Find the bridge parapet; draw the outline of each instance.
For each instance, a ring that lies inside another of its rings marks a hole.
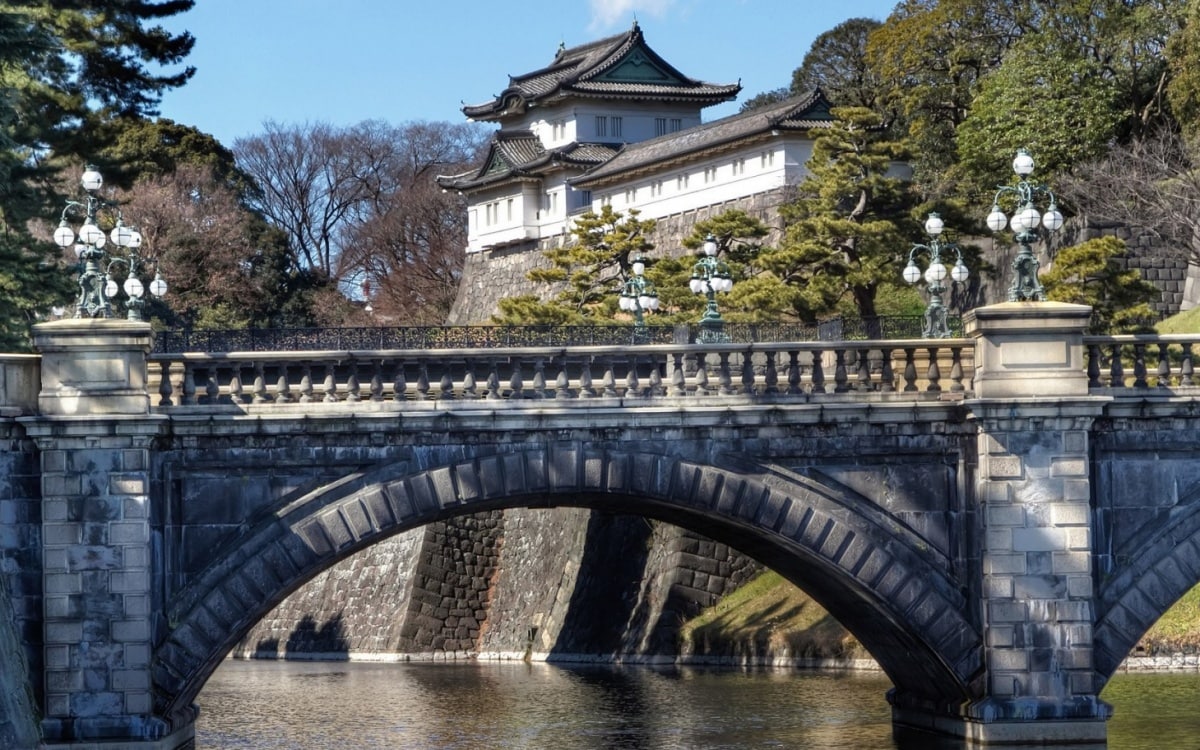
[[[788,400],[870,398],[914,400],[961,396],[969,393],[974,344],[962,339],[886,341],[559,347],[452,350],[407,350],[156,354],[150,357],[150,388],[159,394],[158,407],[350,402],[621,398],[630,399],[738,395]]]

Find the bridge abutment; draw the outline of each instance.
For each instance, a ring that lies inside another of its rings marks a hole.
[[[173,749],[192,740],[193,726],[173,727],[154,713],[151,672],[154,619],[161,606],[152,595],[154,560],[151,531],[150,448],[165,425],[165,418],[150,414],[144,374],[152,336],[149,324],[100,320],[69,320],[34,326],[35,343],[43,355],[42,386],[38,398],[40,417],[21,419],[39,450],[42,492],[43,635],[44,647],[42,730],[45,749],[108,741],[137,741],[139,747]]]

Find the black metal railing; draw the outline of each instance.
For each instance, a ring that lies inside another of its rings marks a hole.
[[[494,325],[318,328],[282,328],[227,330],[168,330],[157,333],[154,351],[159,353],[198,352],[333,351],[478,349],[575,346],[618,346],[640,344],[683,344],[695,342],[700,327],[686,324],[672,326],[650,325],[640,329],[627,325],[566,326],[554,325],[498,326]],[[913,339],[921,336],[922,318],[890,316],[872,319],[840,318],[815,324],[795,323],[725,323],[724,329],[733,342],[747,343]],[[961,332],[961,319],[951,319],[951,329],[957,337]]]

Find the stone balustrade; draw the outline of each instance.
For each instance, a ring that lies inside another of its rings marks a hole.
[[[830,398],[876,394],[881,398],[930,398],[969,393],[973,343],[963,339],[927,340],[729,344],[508,348],[465,350],[410,350],[153,354],[149,358],[149,387],[159,407],[238,406],[263,404],[500,399],[565,399],[730,396]]]
[[[1152,391],[1200,386],[1200,380],[1194,372],[1194,346],[1200,342],[1200,335],[1195,334],[1084,336],[1089,390],[1102,390],[1118,398],[1133,395],[1143,396]]]

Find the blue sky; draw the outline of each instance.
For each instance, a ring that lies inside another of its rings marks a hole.
[[[258,134],[267,120],[290,124],[319,121],[343,126],[374,118],[396,124],[418,120],[463,122],[462,103],[482,103],[504,88],[510,74],[521,74],[549,64],[560,42],[572,46],[626,30],[636,17],[651,47],[688,76],[716,83],[742,82],[743,91],[738,101],[705,110],[706,121],[737,112],[740,101],[761,92],[787,85],[817,35],[852,17],[886,18],[897,0],[527,0],[515,3],[461,0],[198,0],[194,9],[163,24],[173,31],[190,30],[198,40],[188,62],[198,70],[188,85],[163,97],[160,115],[208,132],[230,147],[238,137]]]

